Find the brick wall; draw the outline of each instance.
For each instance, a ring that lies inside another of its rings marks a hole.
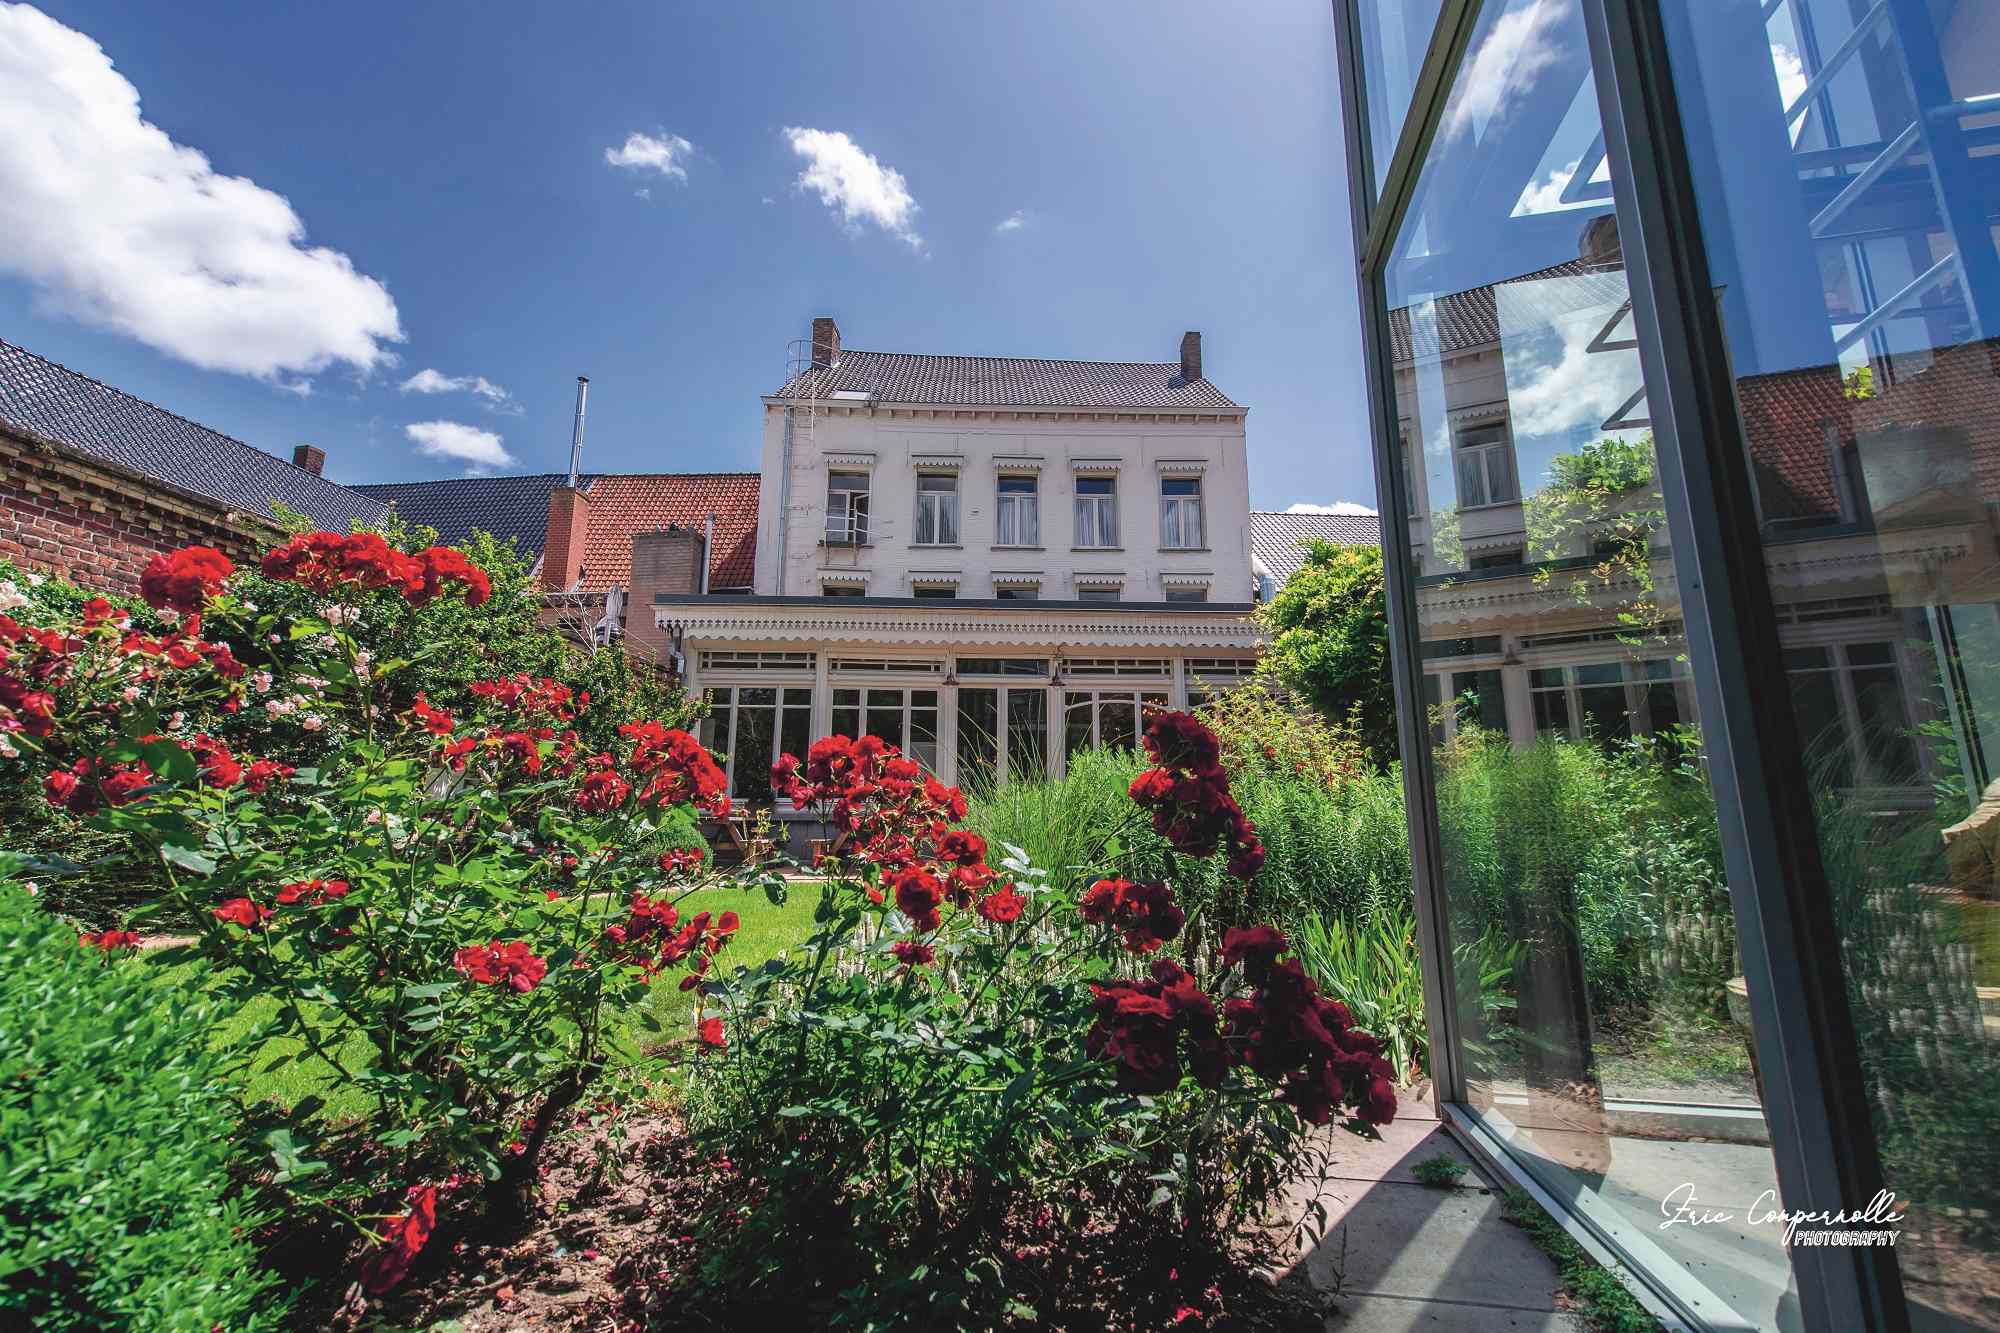
[[[275,527],[260,518],[170,494],[138,480],[0,433],[0,555],[22,566],[66,577],[88,588],[136,594],[140,574],[152,555],[192,544],[215,546],[240,563],[254,559],[262,543],[276,534]]]
[[[666,664],[671,647],[668,634],[656,625],[653,612],[655,594],[687,595],[699,592],[703,534],[693,528],[671,527],[659,530],[638,532],[633,535],[631,588],[625,616],[625,634],[629,652],[643,660]]]

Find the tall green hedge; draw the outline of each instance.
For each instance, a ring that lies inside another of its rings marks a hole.
[[[108,958],[82,946],[71,928],[46,915],[18,885],[0,882],[0,1328],[238,1331],[282,1328],[285,1308],[276,1278],[260,1268],[250,1234],[256,1222],[229,1180],[237,1111],[210,1041],[214,1016],[134,957]]]

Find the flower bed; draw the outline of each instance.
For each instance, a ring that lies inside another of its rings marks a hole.
[[[1380,1043],[1316,987],[1269,925],[1224,926],[1178,900],[1172,880],[1099,879],[1073,895],[964,828],[965,798],[874,737],[828,737],[774,767],[773,785],[847,834],[844,855],[823,865],[811,939],[752,970],[721,967],[740,915],[714,903],[722,885],[782,901],[791,889],[775,872],[725,878],[690,849],[652,852],[694,813],[727,814],[722,768],[675,719],[631,719],[608,734],[583,691],[528,672],[473,681],[453,699],[398,687],[412,660],[381,659],[362,637],[367,604],[480,606],[492,593],[486,571],[448,547],[402,551],[376,534],[306,533],[264,556],[261,578],[305,595],[294,615],[257,610],[225,556],[197,548],[158,559],[143,583],[160,630],[99,599],[57,625],[0,619],[0,739],[55,812],[116,843],[151,902],[83,936],[114,967],[152,920],[193,921],[212,992],[271,1015],[263,1033],[309,1054],[341,1116],[309,1096],[278,1123],[246,1124],[245,1182],[280,1219],[263,1236],[274,1263],[303,1264],[342,1293],[343,1319],[423,1275],[445,1240],[533,1225],[552,1143],[666,1085],[670,1061],[643,1052],[648,989],[669,984],[693,998],[676,1087],[690,1135],[683,1171],[730,1163],[727,1185],[690,1203],[688,1260],[631,1276],[647,1293],[737,1323],[753,1310],[983,1328],[1075,1301],[1026,1277],[1105,1234],[1158,1234],[1170,1252],[1213,1255],[1267,1212],[1314,1126],[1341,1120],[1360,1133],[1394,1114]],[[1264,851],[1232,794],[1215,737],[1190,716],[1154,718],[1132,800],[1180,858],[1220,860],[1237,880],[1257,874]],[[256,703],[308,694],[325,739],[307,755],[286,751],[290,715]]]

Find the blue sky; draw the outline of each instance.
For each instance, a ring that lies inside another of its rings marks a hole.
[[[1203,330],[1208,377],[1248,406],[1253,504],[1371,502],[1330,22],[1324,2],[870,4],[173,6],[47,2],[39,14],[0,4],[0,148],[0,336],[282,455],[302,440],[327,449],[329,475],[352,482],[564,467],[576,373],[593,378],[585,466],[602,471],[755,469],[761,395],[783,382],[787,341],[832,313],[851,347],[896,351],[1169,361],[1185,328]]]

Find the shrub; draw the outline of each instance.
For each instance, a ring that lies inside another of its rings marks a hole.
[[[1327,993],[1345,1004],[1356,1022],[1385,1041],[1385,1054],[1400,1077],[1414,1076],[1428,1069],[1428,1045],[1423,986],[1413,909],[1406,903],[1399,907],[1350,919],[1335,915],[1306,917],[1295,939],[1300,961]]]
[[[277,696],[307,695],[329,741],[311,767],[244,752],[171,719],[239,716],[258,692],[257,674],[216,635],[228,629],[256,644],[270,613],[245,605],[226,559],[194,547],[148,569],[148,599],[180,614],[168,632],[152,636],[101,599],[59,629],[33,630],[0,616],[0,730],[51,806],[126,847],[125,866],[163,896],[131,920],[166,914],[195,923],[219,993],[275,1010],[275,1031],[302,1046],[330,1090],[362,1093],[366,1112],[344,1127],[313,1123],[314,1101],[293,1109],[306,1140],[288,1139],[279,1154],[282,1182],[297,1205],[336,1216],[372,1218],[386,1195],[394,1217],[366,1277],[372,1290],[393,1284],[429,1231],[439,1180],[489,1179],[492,1204],[518,1208],[534,1183],[541,1149],[568,1109],[601,1079],[622,1026],[606,1019],[634,1003],[658,972],[684,966],[699,974],[736,927],[734,913],[680,920],[675,900],[702,883],[702,860],[681,849],[643,859],[633,853],[656,839],[685,845],[691,805],[726,810],[723,773],[691,736],[654,720],[619,727],[615,746],[592,753],[577,729],[582,696],[556,680],[519,675],[467,684],[464,716],[453,716],[418,692],[405,711],[393,682],[403,663],[376,661],[357,630],[357,601],[388,594],[422,611],[444,597],[479,604],[489,581],[456,550],[398,551],[373,534],[308,533],[264,557],[266,578],[308,588],[319,611],[285,621],[301,652],[257,662]]]
[[[1270,926],[1194,938],[1169,884],[1103,877],[1073,895],[1018,858],[991,869],[982,837],[954,828],[965,802],[876,740],[818,742],[802,768],[787,755],[774,770],[774,785],[851,833],[847,852],[829,862],[814,935],[801,954],[703,983],[704,1003],[727,1020],[728,1036],[694,1064],[696,1131],[708,1155],[732,1162],[756,1208],[732,1190],[706,1235],[692,1298],[870,1325],[989,1328],[1006,1316],[1030,1321],[1045,1313],[1023,1303],[994,1238],[1026,1224],[1048,1244],[1092,1226],[1173,1243],[1216,1242],[1267,1209],[1300,1159],[1309,1126],[1341,1118],[1359,1131],[1394,1114],[1394,1099],[1379,1044],[1313,985]],[[1153,768],[1135,790],[1184,865],[1227,850],[1241,872],[1252,862],[1211,734],[1185,715],[1163,714],[1147,730]]]
[[[275,1329],[284,1325],[276,1278],[260,1270],[249,1234],[259,1221],[230,1182],[237,1109],[210,1039],[217,1012],[160,982],[142,963],[80,946],[74,931],[47,917],[15,883],[0,883],[0,1325],[56,1330],[125,1327],[206,1333],[210,1328]]]

